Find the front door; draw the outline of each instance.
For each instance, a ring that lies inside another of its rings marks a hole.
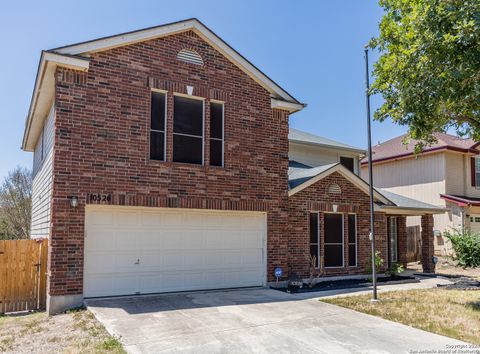
[[[325,232],[324,236],[325,240],[324,245],[324,266],[333,268],[334,267],[343,267],[344,265],[343,223],[343,215],[341,214],[326,213],[324,216],[324,224]]]

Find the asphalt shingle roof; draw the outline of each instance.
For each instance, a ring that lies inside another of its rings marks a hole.
[[[310,179],[327,170],[333,167],[339,163],[336,163],[314,167],[309,166],[295,161],[289,161],[289,167],[288,176],[289,182],[289,188],[292,189],[304,183]]]
[[[426,203],[410,198],[379,188],[375,188],[377,191],[392,202],[398,207],[404,208],[425,209],[439,209],[439,207]]]
[[[413,154],[417,140],[412,140],[406,145],[403,144],[403,139],[407,136],[405,134],[379,144],[372,147],[373,161],[383,160],[401,156]],[[437,138],[437,142],[424,147],[424,152],[446,148],[451,148],[463,151],[467,151],[475,147],[476,143],[473,139],[467,138],[461,138],[453,135],[442,133],[436,133],[433,135]],[[369,158],[363,158],[362,163],[367,162]]]

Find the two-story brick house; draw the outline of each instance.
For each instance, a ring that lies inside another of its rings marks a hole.
[[[435,244],[435,250],[437,254],[442,255],[451,253],[449,242],[444,236],[445,231],[455,229],[470,229],[475,232],[480,232],[480,163],[478,143],[469,138],[462,138],[448,134],[436,133],[436,142],[430,146],[426,146],[421,154],[414,154],[414,148],[417,141],[412,140],[405,146],[403,142],[405,134],[373,146],[373,165],[374,185],[388,191],[416,199],[445,209],[445,213],[440,213],[434,216]],[[363,159],[361,171],[363,179],[368,180],[367,159]],[[410,217],[407,221],[408,226],[420,225],[419,217]]]
[[[91,297],[254,286],[264,286],[274,279],[274,268],[282,267],[284,281],[292,274],[308,276],[308,255],[314,254],[325,263],[328,275],[364,274],[369,255],[368,224],[368,186],[354,173],[359,156],[350,159],[354,150],[340,149],[345,158],[319,167],[289,160],[289,115],[303,109],[303,105],[234,50],[198,20],[191,19],[170,24],[58,48],[42,53],[24,135],[23,150],[34,152],[34,176],[32,222],[32,237],[49,237],[47,304],[50,314],[81,304],[84,297]],[[386,256],[394,249],[393,261],[403,261],[405,214],[422,215],[425,226],[424,268],[431,272],[432,214],[439,211],[431,205],[397,202],[376,192],[377,230],[380,251]],[[291,144],[320,147],[319,142],[291,138]],[[390,240],[387,228],[389,215],[396,218]]]

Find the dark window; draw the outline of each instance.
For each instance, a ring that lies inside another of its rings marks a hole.
[[[324,254],[325,264],[324,262],[325,267],[343,267],[343,214],[325,214],[324,217],[325,246],[325,256]]]
[[[319,268],[319,214],[317,213],[310,213],[310,254],[312,258],[315,257],[315,267]]]
[[[357,246],[356,242],[357,238],[357,234],[356,215],[354,214],[349,214],[348,217],[348,240],[349,262],[349,266],[354,267],[357,265]]]
[[[165,93],[156,92],[152,91],[151,96],[151,121],[150,144],[150,158],[154,160],[158,160],[165,161],[165,119],[166,97]]]
[[[352,172],[354,172],[354,159],[350,157],[342,157],[344,156],[340,157],[340,163],[345,167]]]
[[[389,220],[389,228],[390,248],[390,259],[391,263],[393,263],[397,262],[397,218],[395,217],[390,217]]]
[[[179,96],[174,96],[174,113],[173,136],[173,162],[181,162],[199,164],[203,164],[203,101]]]
[[[223,123],[224,107],[222,103],[211,102],[210,107],[210,165],[217,166],[223,166]]]

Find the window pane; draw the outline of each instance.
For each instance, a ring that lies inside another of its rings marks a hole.
[[[174,125],[173,129],[174,133],[179,133],[199,136],[203,136],[203,101],[178,96],[174,96]]]
[[[311,257],[315,257],[315,267],[318,267],[319,262],[318,249],[318,245],[311,245],[310,248],[310,253]]]
[[[351,215],[348,215],[348,230],[349,228],[348,237],[349,243],[355,243],[356,241],[356,217],[357,216],[349,214]]]
[[[319,242],[318,237],[318,213],[310,213],[310,243],[317,243]]]
[[[173,139],[173,162],[182,162],[189,163],[202,164],[203,142],[202,138],[191,137],[179,135],[174,134]]]
[[[341,164],[352,172],[354,171],[354,159],[349,157],[340,157],[340,162]]]
[[[325,214],[324,218],[325,226],[325,243],[343,243],[342,228],[342,214]]]
[[[397,261],[397,220],[395,217],[391,217],[390,220],[390,259],[393,263]]]
[[[221,139],[223,138],[223,104],[217,103],[211,103],[210,108],[210,118],[211,116],[210,125],[210,134],[212,138],[216,138]]]
[[[222,166],[223,146],[222,147],[223,144],[221,140],[210,140],[210,165],[215,166]]]
[[[325,267],[341,267],[343,264],[343,249],[342,245],[325,245]]]
[[[349,245],[349,266],[356,266],[356,245],[352,244],[354,245]]]
[[[150,138],[150,158],[154,160],[159,160],[163,161],[164,159],[164,133],[162,132],[157,132],[151,131]]]
[[[151,129],[165,131],[165,94],[157,92],[152,92],[151,99]]]

